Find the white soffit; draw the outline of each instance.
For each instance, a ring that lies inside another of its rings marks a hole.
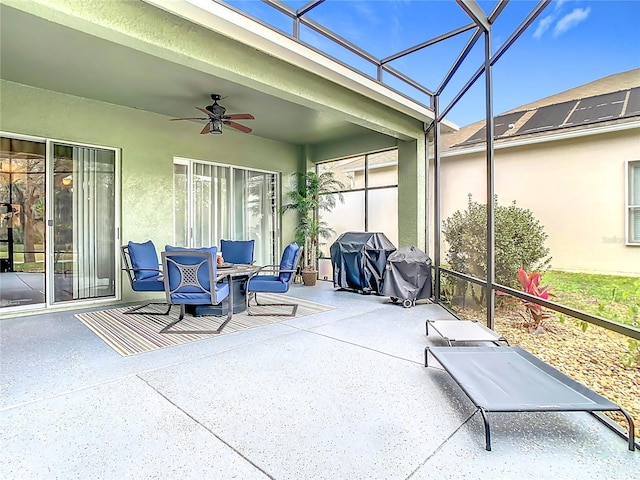
[[[178,2],[174,0],[142,0],[211,30],[311,72],[386,105],[412,117],[428,123],[433,121],[434,115],[430,110],[348,68],[272,29],[252,20],[217,2],[209,0],[186,0]],[[445,120],[441,123],[453,130],[459,129],[456,125]]]

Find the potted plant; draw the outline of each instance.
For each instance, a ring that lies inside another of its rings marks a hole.
[[[336,206],[336,197],[344,204],[344,199],[341,193],[334,193],[345,188],[344,184],[335,178],[334,173],[329,171],[320,174],[310,171],[308,172],[296,172],[291,175],[294,187],[286,194],[290,202],[282,206],[282,212],[291,211],[298,212],[299,220],[296,230],[296,241],[303,246],[302,267],[302,277],[305,285],[315,285],[317,277],[317,260],[319,256],[319,239],[329,239],[334,232],[319,216],[320,211],[330,212]]]

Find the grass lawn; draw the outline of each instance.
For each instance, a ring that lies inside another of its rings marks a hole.
[[[626,277],[554,271],[548,271],[542,274],[541,285],[551,285],[552,300],[576,309],[629,325],[640,327],[640,277]]]

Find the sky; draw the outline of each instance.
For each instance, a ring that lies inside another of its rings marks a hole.
[[[494,115],[612,74],[640,68],[640,0],[553,0],[529,27],[496,63],[493,69]],[[472,19],[452,0],[327,0],[309,13],[308,18],[327,27],[380,60],[470,23]],[[472,32],[466,32],[393,61],[388,64],[433,91],[440,87],[444,77],[470,37]],[[539,2],[528,0],[512,0],[493,24],[491,49],[494,53]],[[485,114],[485,77],[481,77],[450,111],[446,118],[461,126],[483,119]],[[484,40],[480,39],[462,66],[443,90],[440,99],[441,108],[446,108],[484,61]],[[301,37],[304,41],[372,76],[376,74],[375,67],[309,29],[302,28]],[[228,3],[287,33],[291,33],[291,20],[258,0],[229,0]],[[390,85],[425,103],[429,98],[393,78],[386,77]],[[489,14],[496,4],[496,0],[479,0],[478,4]],[[284,0],[295,10],[307,4],[309,0],[299,1]]]

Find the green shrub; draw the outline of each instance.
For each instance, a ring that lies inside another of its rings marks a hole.
[[[495,221],[495,278],[497,283],[519,289],[517,273],[520,268],[529,272],[545,270],[550,265],[549,249],[543,245],[548,237],[543,227],[530,210],[518,207],[515,201],[509,206],[498,205],[497,195],[494,202]],[[443,222],[443,233],[448,246],[446,259],[452,270],[468,274],[481,279],[486,279],[486,247],[487,213],[486,205],[473,201],[470,194],[466,211],[457,211]]]

